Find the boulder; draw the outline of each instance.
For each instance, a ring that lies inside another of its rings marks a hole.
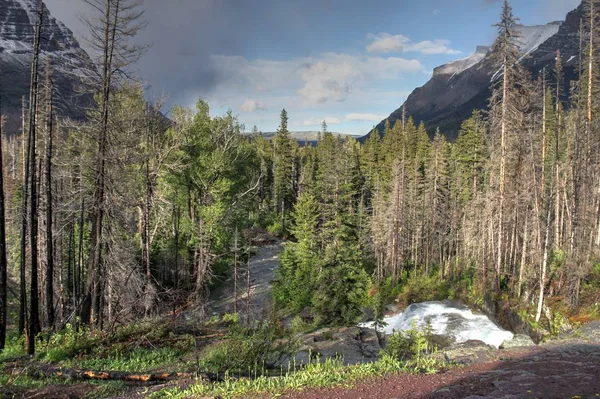
[[[368,359],[374,359],[378,357],[381,349],[379,337],[377,333],[374,329],[361,328],[360,331],[361,348],[364,357]]]
[[[400,313],[403,309],[399,304],[395,303],[391,303],[391,304],[386,305],[384,309],[384,313],[387,315],[391,315]]]
[[[589,342],[596,343],[600,343],[600,320],[592,322],[586,324],[579,329],[576,333],[582,337]]]
[[[512,340],[508,340],[504,341],[500,347],[500,349],[508,349],[522,347],[529,347],[536,346],[535,342],[528,335],[522,334],[516,334]]]
[[[443,360],[447,362],[469,365],[484,363],[492,361],[497,358],[497,350],[493,347],[481,341],[474,340],[470,340],[463,343],[453,345],[450,347],[440,352],[436,356],[438,359],[443,356]]]
[[[433,334],[430,339],[431,344],[433,344],[437,350],[442,350],[450,347],[455,344],[455,338],[451,336]]]

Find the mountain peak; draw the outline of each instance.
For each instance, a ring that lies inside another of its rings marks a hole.
[[[18,130],[21,101],[22,96],[26,96],[29,90],[29,65],[31,61],[39,0],[0,0],[0,74],[2,78],[3,112],[8,118],[6,130],[12,134]],[[80,46],[70,29],[52,16],[44,3],[44,20],[42,34],[44,40],[40,41],[41,59],[40,66],[42,75],[47,61],[50,63],[53,73],[53,79],[62,102],[59,106],[62,115],[79,119],[84,115],[77,105],[90,100],[85,96],[81,96],[78,89],[81,84],[80,77],[91,63],[89,56]]]
[[[450,139],[456,138],[462,121],[469,117],[474,109],[487,109],[490,95],[490,79],[499,72],[497,65],[490,57],[490,48],[486,46],[478,46],[475,52],[469,56],[435,68],[432,78],[423,86],[414,90],[403,105],[386,119],[392,125],[402,117],[403,109],[418,123],[424,122],[431,135],[439,128]],[[582,10],[581,6],[568,14],[565,22],[556,21],[543,25],[528,26],[518,25],[520,36],[518,45],[521,55],[520,62],[535,78],[544,67],[553,68],[556,56],[556,51],[560,50],[563,58],[565,93],[569,92],[568,88],[575,75],[574,67],[576,62],[575,56],[578,52],[578,27]],[[383,132],[385,120],[376,127]]]
[[[37,10],[38,4],[37,0],[2,0],[0,3],[0,15],[6,16],[0,22],[0,53],[9,53],[13,55],[26,54],[30,54],[32,50],[35,27],[37,20]],[[73,50],[79,52],[81,51],[80,47],[71,30],[66,27],[63,23],[55,19],[50,13],[43,2],[45,23],[43,24],[44,36],[48,40],[43,40],[40,44],[42,52],[47,52],[66,51]]]
[[[441,66],[434,69],[433,76],[442,75],[450,75],[452,77],[475,65],[485,58],[491,47],[485,46],[477,46],[476,51],[468,57],[456,60],[449,63]]]

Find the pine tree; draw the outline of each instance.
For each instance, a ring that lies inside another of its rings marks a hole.
[[[322,270],[318,276],[316,288],[313,296],[312,303],[316,316],[323,324],[342,325],[356,322],[361,315],[366,302],[369,285],[369,278],[364,270],[360,251],[354,237],[341,235],[325,248],[322,261]]]
[[[361,148],[360,167],[363,172],[365,179],[365,199],[369,204],[377,185],[377,182],[380,177],[380,165],[382,161],[381,156],[381,147],[382,147],[379,134],[374,130],[373,130]]]
[[[319,254],[319,246],[318,227],[320,216],[320,211],[314,196],[308,192],[303,192],[298,199],[292,216],[294,221],[290,229],[296,240],[287,244],[281,257],[281,267],[278,271],[274,288],[274,296],[280,304],[291,307],[293,311],[300,311],[311,304],[317,278],[321,270],[321,260]]]
[[[295,195],[294,190],[295,183],[294,180],[294,166],[295,162],[294,149],[294,143],[288,128],[288,116],[287,111],[283,109],[280,117],[281,121],[274,140],[274,160],[273,164],[274,196],[275,207],[281,215],[282,227],[282,232],[285,232],[286,215],[292,207]]]
[[[38,266],[38,220],[36,164],[36,115],[38,95],[38,74],[41,32],[44,18],[44,10],[41,3],[38,12],[38,19],[36,23],[33,54],[31,66],[31,85],[30,90],[29,113],[28,156],[27,155],[28,165],[28,178],[24,182],[24,186],[29,185],[29,211],[30,221],[29,226],[31,275],[30,278],[30,308],[28,318],[27,345],[27,349],[29,356],[35,354],[36,335],[41,331],[39,315]],[[25,254],[22,246],[22,256],[26,255]],[[22,211],[26,214],[26,208]],[[24,213],[23,217],[26,218]]]

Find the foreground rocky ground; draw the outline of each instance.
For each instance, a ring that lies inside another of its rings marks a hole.
[[[460,398],[477,399],[496,398],[500,399],[535,398],[543,399],[552,398],[600,398],[600,322],[593,322],[580,329],[542,345],[500,350],[486,349],[480,345],[473,345],[469,350],[466,345],[461,351],[451,353],[450,356],[466,365],[433,375],[399,375],[378,379],[360,384],[353,388],[322,389],[287,394],[283,397],[298,399],[352,399],[383,398],[388,399],[399,398],[439,398],[443,399]]]

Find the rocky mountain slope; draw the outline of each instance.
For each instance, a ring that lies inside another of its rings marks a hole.
[[[406,114],[413,117],[416,123],[424,122],[432,136],[438,128],[450,139],[456,138],[462,121],[470,116],[473,109],[486,109],[491,92],[490,87],[493,80],[498,78],[498,67],[490,57],[489,47],[480,46],[470,57],[452,62],[435,69],[432,78],[424,86],[414,90],[405,103]],[[581,5],[567,15],[565,22],[555,22],[539,26],[521,26],[520,50],[523,56],[521,61],[535,79],[545,66],[551,70],[555,62],[556,51],[560,49],[565,73],[565,93],[568,93],[569,82],[576,77],[576,65],[578,60],[579,46],[578,32],[580,19],[583,15],[583,5]],[[402,106],[388,117],[391,124],[402,117]],[[376,127],[382,132],[385,120]]]
[[[27,96],[30,84],[30,75],[29,71],[32,55],[35,24],[37,20],[37,0],[1,0],[0,5],[0,94],[2,98],[2,113],[9,117],[4,129],[10,133],[15,133],[19,130],[22,96]],[[53,80],[59,100],[59,115],[80,119],[83,115],[82,106],[90,101],[89,95],[82,93],[82,79],[91,63],[90,57],[81,47],[71,31],[62,23],[50,15],[45,5],[45,16],[42,28],[40,74],[43,78],[47,62],[51,65]]]

